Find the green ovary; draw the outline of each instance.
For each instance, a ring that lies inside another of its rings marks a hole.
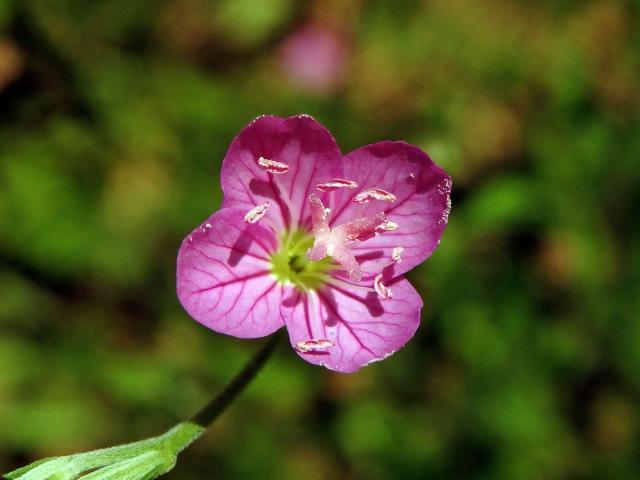
[[[336,267],[332,262],[331,258],[327,257],[318,262],[310,260],[306,254],[307,250],[313,246],[314,240],[313,236],[301,230],[294,232],[286,232],[281,239],[279,249],[271,257],[271,270],[279,282],[285,284],[292,284],[300,290],[305,291],[315,290],[323,286],[329,277],[328,273]]]

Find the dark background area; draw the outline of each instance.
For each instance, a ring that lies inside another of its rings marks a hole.
[[[344,152],[382,139],[403,139],[423,148],[454,177],[453,207],[443,241],[433,257],[408,275],[425,300],[422,325],[413,341],[393,357],[347,376],[306,364],[283,347],[259,378],[206,436],[184,453],[168,479],[239,478],[318,479],[632,479],[640,477],[640,61],[639,1],[540,1],[472,0],[394,1],[192,0],[0,1],[0,471],[8,471],[42,457],[108,446],[158,434],[195,411],[240,368],[260,343],[218,335],[190,320],[175,297],[175,256],[182,238],[219,206],[221,195],[217,174],[227,146],[238,130],[257,115],[309,113],[331,130]]]

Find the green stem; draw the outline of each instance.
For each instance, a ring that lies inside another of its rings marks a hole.
[[[167,447],[176,454],[184,449],[203,434],[207,429],[226,409],[249,384],[259,372],[273,352],[279,341],[280,334],[275,334],[254,356],[226,387],[196,414],[188,420],[179,424],[162,436],[162,440]]]
[[[232,402],[246,387],[253,379],[273,352],[281,336],[279,333],[274,335],[255,355],[227,386],[223,391],[191,418],[188,422],[199,426],[205,430]]]

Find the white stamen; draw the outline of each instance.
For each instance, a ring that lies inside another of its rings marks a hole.
[[[354,197],[353,201],[357,203],[366,203],[372,200],[379,200],[393,202],[396,200],[396,196],[393,194],[384,190],[377,188],[371,188],[361,192]]]
[[[392,258],[394,262],[399,264],[402,261],[401,256],[404,251],[404,247],[395,247],[392,252]]]
[[[390,221],[386,220],[380,224],[376,227],[376,232],[378,232],[395,231],[399,229],[399,225],[397,223]]]
[[[391,289],[385,286],[382,282],[382,275],[380,272],[374,279],[374,288],[377,294],[381,297],[387,299],[392,299],[393,293]]]
[[[266,213],[269,206],[269,201],[259,205],[250,210],[244,217],[244,222],[253,224],[257,222],[262,218],[263,218]]]
[[[358,184],[354,181],[347,180],[343,179],[332,179],[327,182],[320,184],[316,184],[316,189],[322,192],[327,192],[336,190],[342,188],[348,188],[353,189],[358,187]]]
[[[286,173],[289,169],[289,165],[284,163],[262,157],[259,157],[258,161],[258,165],[264,170],[271,173],[277,174],[281,174]]]
[[[336,344],[332,341],[327,339],[311,339],[309,340],[297,342],[295,349],[300,353],[306,353],[318,351],[325,351],[329,348],[334,346]]]

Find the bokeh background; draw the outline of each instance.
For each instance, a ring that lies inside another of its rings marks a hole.
[[[306,479],[635,479],[640,475],[640,1],[375,0],[162,0],[58,0],[54,2],[0,0],[0,470],[5,472],[38,458],[116,444],[157,434],[198,409],[259,347],[261,341],[242,341],[210,332],[188,318],[175,298],[175,256],[182,238],[220,204],[218,173],[227,146],[239,129],[259,114],[311,114],[332,131],[344,152],[383,139],[403,139],[425,148],[454,178],[453,210],[441,245],[430,260],[409,275],[425,300],[422,326],[414,340],[395,356],[352,375],[338,375],[302,362],[287,348],[282,348],[258,379],[205,437],[184,453],[169,479],[249,478]]]

